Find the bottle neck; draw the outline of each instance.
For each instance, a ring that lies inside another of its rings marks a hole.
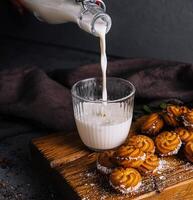
[[[98,37],[99,35],[100,30],[105,28],[107,34],[110,29],[112,24],[112,22],[110,16],[104,11],[106,11],[106,7],[103,1],[89,0],[83,0],[82,5],[82,8],[81,13],[78,19],[78,24],[80,28]],[[98,6],[97,2],[101,3]],[[82,1],[82,0],[78,0],[78,1]]]

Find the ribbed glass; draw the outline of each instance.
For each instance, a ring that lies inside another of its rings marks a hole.
[[[84,144],[88,147],[95,150],[102,150],[111,149],[116,147],[120,145],[124,142],[128,135],[132,119],[133,113],[134,100],[135,88],[130,82],[123,79],[117,78],[107,78],[107,89],[108,99],[106,103],[102,101],[102,78],[93,78],[82,80],[76,83],[72,88],[72,95],[74,114],[78,131],[81,138]]]

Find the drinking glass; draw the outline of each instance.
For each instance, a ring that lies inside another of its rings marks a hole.
[[[107,101],[102,101],[102,78],[91,78],[80,81],[74,84],[71,91],[73,104],[74,115],[78,132],[83,143],[89,148],[95,150],[103,150],[112,149],[119,146],[124,143],[127,137],[129,132],[133,114],[134,99],[135,89],[134,85],[128,81],[120,78],[108,77],[107,80],[107,92],[108,96]]]

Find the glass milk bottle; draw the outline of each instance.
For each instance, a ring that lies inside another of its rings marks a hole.
[[[96,36],[99,36],[95,28],[98,25],[102,26],[101,25],[106,27],[106,33],[110,30],[111,26],[111,20],[110,16],[106,13],[106,7],[103,1],[101,0],[20,0],[20,1],[27,9],[31,10],[38,19],[45,22],[53,24],[58,24],[68,22],[72,22],[77,23],[79,27],[87,32],[92,34]]]

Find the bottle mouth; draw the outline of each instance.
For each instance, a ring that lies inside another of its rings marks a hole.
[[[98,37],[100,36],[101,32],[106,33],[104,34],[108,33],[111,27],[112,23],[111,17],[105,12],[106,8],[104,3],[102,4],[103,1],[101,0],[100,1],[101,5],[96,4],[96,0],[90,1],[92,0],[84,0],[84,4],[82,4],[82,8],[78,21],[77,21],[80,28]],[[104,4],[104,7],[103,5]]]
[[[93,19],[91,26],[91,30],[94,35],[98,37],[99,36],[97,32],[96,26],[98,25],[96,24],[101,24],[101,27],[103,24],[106,28],[106,35],[110,30],[112,25],[112,21],[110,16],[108,14],[101,12],[97,14]]]

